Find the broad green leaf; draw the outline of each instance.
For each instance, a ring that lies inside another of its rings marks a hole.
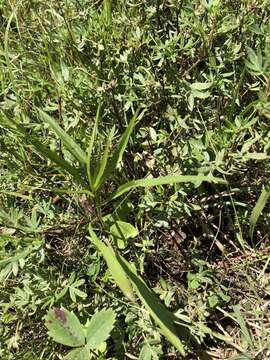
[[[83,328],[75,314],[72,312],[70,312],[63,308],[54,308],[50,309],[45,318],[45,324],[48,330],[48,334],[53,338],[53,340],[64,345],[73,347],[77,347],[81,346],[85,344],[85,338]]]
[[[113,328],[116,316],[115,312],[110,309],[108,310],[102,310],[98,312],[92,316],[89,324],[86,330],[86,336],[87,344],[90,348],[94,349],[98,349],[101,345],[109,336]]]
[[[169,175],[165,176],[156,178],[151,178],[135,180],[126,183],[122,185],[112,194],[111,199],[115,199],[124,193],[134,188],[141,187],[145,188],[154,186],[170,184],[183,183],[193,183],[205,181],[224,184],[228,183],[226,181],[220,178],[217,178],[213,176],[193,175]]]
[[[152,317],[156,323],[159,327],[161,332],[167,339],[173,345],[174,345],[181,355],[185,355],[184,345],[180,339],[175,322],[175,317],[159,300],[157,296],[146,284],[141,277],[136,274],[136,272],[132,266],[119,255],[117,257],[120,264],[125,272],[132,283],[137,294],[143,304],[149,312]],[[181,329],[182,333],[181,336],[185,341],[189,338],[190,334],[188,329],[182,327]]]
[[[138,231],[134,226],[129,223],[122,221],[116,221],[110,228],[110,233],[115,239],[117,241],[118,247],[122,249],[126,247],[127,239],[136,237],[138,235]]]
[[[87,159],[87,158],[86,154],[76,142],[63,130],[53,118],[46,113],[40,109],[38,109],[38,114],[41,120],[47,123],[54,131],[65,146],[69,151],[81,164],[85,164]]]
[[[66,360],[88,360],[92,359],[92,357],[88,347],[87,346],[83,346],[83,347],[75,349],[69,352],[64,358]]]
[[[254,230],[259,217],[261,214],[270,196],[270,181],[268,185],[263,189],[259,198],[254,208],[250,217],[250,228],[249,230],[251,239],[253,236]]]
[[[90,224],[89,225],[89,231],[91,240],[102,254],[106,262],[111,275],[116,283],[122,291],[125,296],[134,302],[135,298],[133,291],[132,286],[130,282],[118,261],[114,252],[111,248],[106,245],[97,237]]]
[[[87,159],[86,164],[88,181],[92,190],[94,187],[94,181],[93,177],[91,173],[91,165],[92,156],[94,145],[95,140],[97,135],[97,131],[99,120],[100,120],[102,104],[100,103],[97,110],[94,126],[92,131],[90,141],[87,152]]]
[[[105,181],[106,181],[111,174],[116,168],[118,164],[121,160],[124,152],[127,146],[130,136],[135,125],[139,114],[140,109],[137,109],[137,110],[134,114],[127,128],[122,136],[120,141],[112,156],[112,157],[107,164],[102,178],[100,181],[100,185]]]

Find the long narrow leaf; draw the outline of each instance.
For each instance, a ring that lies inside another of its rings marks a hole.
[[[33,145],[37,152],[45,158],[50,160],[62,169],[74,177],[76,180],[78,182],[84,186],[87,186],[84,181],[80,173],[80,170],[76,169],[65,160],[56,153],[45,146],[38,140],[29,135],[25,129],[21,124],[16,122],[14,119],[10,119],[6,117],[2,112],[3,119],[10,129],[13,131],[17,130],[24,138],[26,143]]]
[[[103,0],[103,16],[105,21],[107,25],[110,25],[112,20],[112,0]]]
[[[36,149],[38,153],[42,155],[45,159],[49,159],[61,168],[67,172],[71,175],[80,183],[85,186],[87,186],[84,181],[81,175],[80,174],[80,170],[77,169],[70,165],[67,161],[62,158],[56,153],[52,151],[45,146],[40,142],[38,140],[29,138],[28,140]]]
[[[40,109],[38,109],[38,113],[41,120],[47,123],[54,131],[63,143],[67,149],[81,164],[85,164],[87,158],[86,154],[76,142],[63,130],[53,118],[46,113]]]
[[[92,131],[90,141],[87,152],[87,163],[86,161],[87,174],[88,180],[91,188],[93,191],[94,186],[94,182],[93,177],[91,173],[91,164],[92,154],[94,146],[94,144],[97,134],[98,122],[99,124],[101,109],[101,103],[100,103],[97,110],[94,126]]]
[[[182,355],[185,355],[184,345],[180,339],[179,334],[178,328],[175,323],[176,318],[171,312],[167,310],[165,306],[161,304],[157,296],[136,273],[129,263],[120,256],[116,254],[96,236],[90,224],[89,227],[90,238],[102,254],[106,262],[110,272],[116,283],[123,292],[126,297],[134,301],[134,294],[132,290],[131,283],[132,283],[138,296],[158,326],[159,326],[162,333],[177,349]],[[181,338],[185,341],[190,339],[190,334],[188,329],[181,327],[182,334],[180,334]]]
[[[250,217],[250,228],[249,230],[251,239],[253,236],[254,230],[259,217],[261,214],[270,196],[270,181],[268,185],[263,189],[257,202],[254,208]]]
[[[120,141],[105,169],[103,176],[100,182],[100,185],[108,178],[115,169],[120,161],[121,161],[123,154],[127,146],[130,136],[135,125],[139,114],[140,109],[137,109],[132,118],[127,128],[122,136]]]
[[[95,179],[94,185],[94,189],[96,189],[97,190],[101,184],[101,180],[105,170],[107,163],[109,155],[109,152],[113,135],[114,131],[114,129],[112,129],[107,139],[103,155],[101,160],[100,161],[100,166],[97,175]]]
[[[134,188],[141,187],[145,188],[154,186],[170,184],[183,183],[194,183],[200,181],[205,181],[226,184],[227,182],[221,178],[217,178],[213,176],[193,175],[169,175],[165,176],[156,178],[142,179],[134,180],[126,183],[122,185],[112,194],[111,199],[115,199],[124,193]]]
[[[124,271],[118,261],[113,250],[103,243],[97,236],[89,223],[89,232],[91,240],[102,254],[106,262],[111,275],[116,283],[122,291],[125,296],[134,302],[135,298],[133,291],[132,286]]]
[[[241,312],[240,307],[239,305],[235,305],[234,307],[233,305],[234,315],[240,327],[242,333],[245,339],[250,346],[252,346],[254,345],[249,331],[244,317],[242,313]]]
[[[185,353],[184,346],[182,342],[179,337],[179,331],[178,333],[177,328],[174,322],[174,316],[159,300],[157,296],[146,284],[141,277],[136,274],[136,272],[128,262],[124,260],[121,256],[117,256],[118,261],[122,268],[125,272],[131,281],[138,296],[143,304],[149,312],[152,317],[158,326],[159,326],[162,333],[176,348],[184,357]],[[188,329],[181,327],[182,333],[180,335],[185,341],[189,338],[190,334]]]

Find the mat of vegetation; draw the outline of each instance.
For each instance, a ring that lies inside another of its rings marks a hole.
[[[270,1],[189,0],[114,0],[1,0],[0,5],[0,254],[0,359],[50,359],[84,360],[93,359],[214,359],[270,359],[270,215],[270,125]]]

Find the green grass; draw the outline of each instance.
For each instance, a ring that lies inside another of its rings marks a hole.
[[[1,0],[0,8],[0,226],[0,359],[71,359],[70,348],[59,341],[61,335],[50,336],[44,320],[55,313],[56,329],[61,327],[61,308],[76,315],[81,339],[92,337],[86,334],[92,314],[113,314],[107,329],[100,326],[93,350],[87,346],[72,350],[73,358],[124,359],[268,359],[269,354],[269,257],[270,89],[270,24],[269,1],[186,0],[182,1],[99,1],[79,0],[51,1]]]

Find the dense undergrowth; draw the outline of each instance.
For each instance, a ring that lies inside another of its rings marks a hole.
[[[107,318],[107,335],[100,335],[99,344],[82,331],[76,346],[80,347],[86,341],[90,349],[74,352],[72,359],[183,359],[270,359],[269,215],[270,85],[270,1],[183,0],[129,1],[62,0],[58,1],[24,0],[1,0],[0,5],[0,76],[1,82],[0,105],[0,359],[63,359],[71,348],[63,341],[55,342],[50,326],[55,320],[63,325],[72,311],[87,329]],[[178,327],[175,333],[170,321]],[[157,303],[158,296],[165,307]]]

